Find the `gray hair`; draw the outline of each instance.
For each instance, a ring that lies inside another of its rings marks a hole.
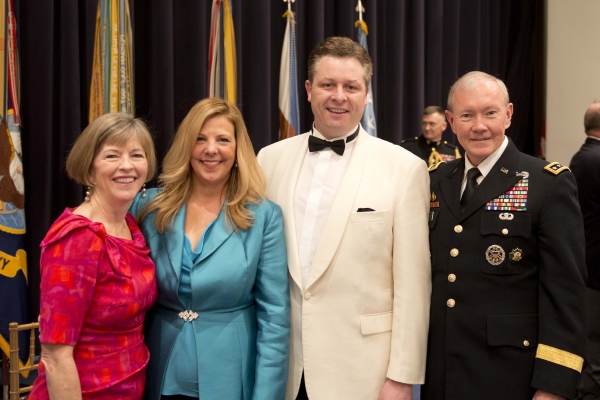
[[[505,99],[505,104],[508,105],[509,101],[509,96],[507,88],[503,81],[489,74],[479,71],[472,71],[465,74],[454,83],[450,89],[447,101],[447,108],[451,113],[453,105],[452,101],[454,94],[459,87],[468,91],[474,89],[477,84],[481,81],[491,81],[497,83]]]

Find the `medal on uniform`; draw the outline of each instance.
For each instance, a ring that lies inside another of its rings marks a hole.
[[[509,254],[509,259],[513,262],[511,263],[515,263],[521,260],[523,256],[522,251],[522,250],[518,248],[514,248]]]
[[[528,180],[529,172],[521,172],[516,174],[518,176],[522,176],[522,179],[506,192],[487,203],[485,208],[486,210],[503,211],[526,211],[527,207],[528,189]]]
[[[439,208],[439,202],[434,201],[437,199],[437,198],[434,192],[433,191],[431,195],[430,208]]]
[[[505,252],[503,248],[501,246],[497,245],[492,245],[490,246],[489,246],[485,253],[486,258],[488,262],[492,265],[497,266],[501,264],[505,259]]]

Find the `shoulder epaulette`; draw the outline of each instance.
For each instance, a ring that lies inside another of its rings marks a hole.
[[[552,162],[544,167],[544,170],[551,173],[555,175],[557,175],[566,170],[569,171],[571,170],[568,167],[564,166],[557,162]]]
[[[453,149],[457,148],[457,146],[451,143],[446,142],[448,141],[443,141],[443,143],[449,147],[453,148]]]
[[[418,137],[414,137],[414,138],[403,139],[401,142],[401,144],[404,144],[405,142],[409,142],[418,140]]]
[[[432,172],[438,169],[438,168],[441,164],[445,163],[445,161],[441,161],[441,162],[434,164],[428,167],[428,171],[431,172]]]

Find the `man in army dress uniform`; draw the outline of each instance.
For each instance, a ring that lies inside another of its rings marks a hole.
[[[430,167],[431,186],[430,235],[433,286],[425,384],[421,395],[424,400],[560,399],[573,397],[580,376],[585,348],[587,315],[586,308],[584,241],[582,217],[578,204],[575,180],[568,168],[520,153],[504,133],[510,125],[513,109],[504,83],[488,74],[475,71],[462,76],[450,89],[446,114],[453,131],[466,152],[466,157]]]
[[[442,140],[442,135],[447,126],[444,110],[438,106],[429,106],[423,111],[422,130],[422,135],[413,138],[402,140],[401,146],[426,161],[429,166],[444,161],[450,161],[461,157],[458,148],[454,145]]]

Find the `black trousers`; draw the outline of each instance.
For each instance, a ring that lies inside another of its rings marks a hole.
[[[300,385],[297,397],[296,396],[296,400],[308,400],[305,383],[304,374],[303,372]]]
[[[586,354],[576,398],[578,400],[595,400],[600,399],[600,290],[588,288],[587,291],[588,295],[589,323],[589,328],[586,346]]]

